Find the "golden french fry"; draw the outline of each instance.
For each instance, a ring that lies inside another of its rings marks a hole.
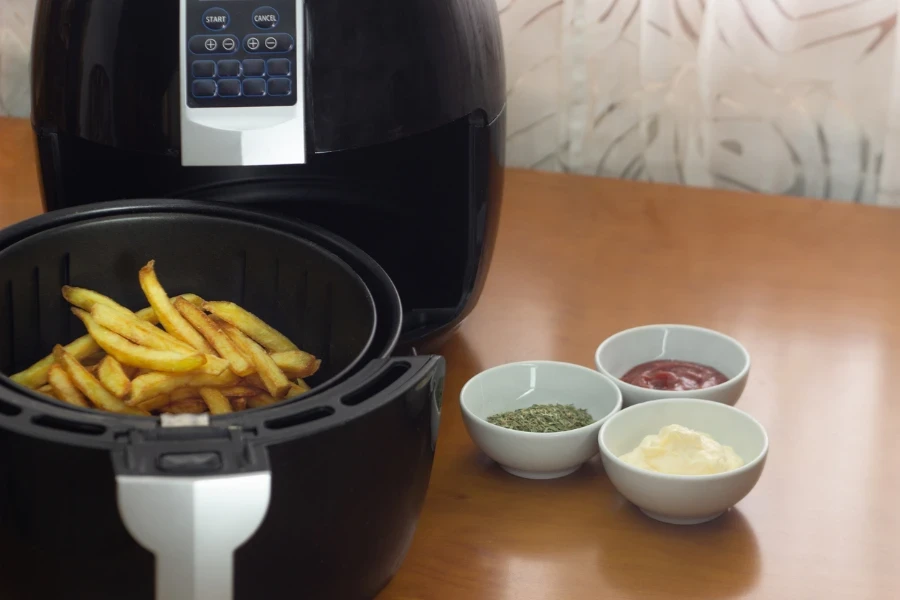
[[[196,354],[196,349],[159,328],[137,317],[131,313],[120,311],[97,303],[89,312],[96,323],[125,338],[136,344],[159,350],[167,350],[187,354]]]
[[[247,386],[254,388],[258,390],[265,390],[266,386],[260,377],[258,373],[253,373],[243,379],[243,383]]]
[[[217,388],[201,387],[199,391],[202,398],[209,410],[210,414],[214,415],[231,413],[233,410],[229,401]]]
[[[250,408],[263,408],[281,402],[279,400],[266,393],[262,393],[246,399]]]
[[[250,387],[237,385],[235,386],[219,388],[220,392],[227,397],[231,398],[240,397],[250,397],[258,394],[262,390]]]
[[[196,331],[174,307],[168,295],[160,283],[155,271],[155,261],[151,260],[139,271],[139,283],[144,293],[160,320],[164,328],[175,337],[185,342],[205,354],[214,354],[213,348],[206,341],[201,334]]]
[[[247,406],[247,398],[243,397],[237,398],[230,398],[230,401],[233,411],[238,412],[246,410]]]
[[[91,406],[80,391],[74,384],[65,370],[60,364],[53,364],[48,373],[48,380],[56,398],[73,405],[88,408]]]
[[[107,355],[99,364],[97,372],[97,377],[104,387],[120,399],[128,395],[131,388],[131,381],[127,376],[120,362],[110,355]]]
[[[146,411],[128,406],[124,402],[107,391],[96,378],[60,345],[56,345],[53,351],[54,358],[65,370],[75,386],[97,407],[114,413],[148,416]]]
[[[288,398],[294,398],[304,394],[310,391],[308,387],[305,388],[295,384],[291,384],[290,388],[288,392],[285,397]]]
[[[138,405],[138,408],[149,412],[163,408],[170,403],[171,399],[168,394],[162,394],[160,395],[149,399]]]
[[[212,354],[205,354],[206,363],[196,370],[201,373],[212,375],[218,375],[227,370],[229,370],[229,362],[223,358]]]
[[[11,379],[20,385],[34,389],[46,384],[49,370],[55,361],[54,356],[50,354],[19,373],[12,375]],[[85,335],[64,346],[67,352],[80,361],[99,351],[99,347],[90,335]],[[139,318],[153,324],[159,323],[152,306],[138,311],[135,315]],[[200,297],[193,294],[184,294],[180,296],[198,307],[205,301]]]
[[[296,383],[297,386],[305,391],[309,391],[312,389],[311,388],[303,378],[297,378]]]
[[[206,361],[205,356],[198,353],[187,355],[171,351],[150,349],[133,343],[113,332],[97,324],[88,312],[77,308],[72,308],[73,313],[83,322],[89,333],[102,348],[120,362],[134,367],[145,368],[167,372],[183,372],[190,371],[200,368]]]
[[[40,387],[35,391],[37,391],[44,394],[52,394],[53,390],[52,386],[48,383]]]
[[[228,398],[255,396],[262,390],[245,386],[237,385],[236,386],[218,387],[216,389]],[[182,400],[183,399],[201,397],[197,387],[185,387],[172,392],[171,397],[172,401]]]
[[[76,307],[89,312],[96,304],[101,304],[115,310],[131,313],[131,311],[108,297],[95,291],[84,288],[75,287],[66,285],[62,289],[62,294],[65,300]]]
[[[50,354],[26,369],[11,376],[12,381],[29,388],[35,389],[47,383],[49,370],[55,362],[54,356]],[[90,335],[85,335],[72,342],[64,347],[66,351],[79,361],[99,351],[99,347]]]
[[[172,391],[169,395],[170,401],[175,402],[195,398],[200,398],[199,388],[195,387],[183,387]]]
[[[288,338],[256,316],[245,309],[232,302],[205,302],[203,308],[241,331],[246,335],[260,344],[271,352],[279,352],[299,350]]]
[[[209,411],[203,400],[199,399],[189,399],[176,402],[172,402],[163,408],[162,412],[174,414],[201,414]]]
[[[126,404],[133,406],[140,404],[149,399],[162,394],[170,394],[179,389],[187,386],[196,387],[227,387],[236,385],[240,379],[229,370],[225,370],[219,375],[212,375],[196,373],[170,373],[152,372],[141,375],[132,380],[132,387],[131,396]]]
[[[272,359],[279,368],[285,372],[287,376],[294,378],[299,377],[309,377],[315,374],[321,365],[321,361],[311,354],[300,350],[293,351],[279,352],[271,354]]]
[[[234,344],[218,325],[214,322],[199,308],[187,301],[179,298],[175,300],[173,304],[176,309],[213,347],[229,364],[232,371],[239,376],[245,376],[253,372],[254,368],[246,357],[238,351]]]
[[[133,313],[137,317],[153,325],[157,325],[159,321],[158,317],[152,306],[150,306]],[[201,306],[205,301],[204,299],[194,294],[183,294],[178,296],[197,306]]]
[[[238,386],[220,387],[215,388],[226,397],[231,398],[252,396],[258,394],[260,390],[244,386],[236,385]],[[200,398],[199,388],[195,387],[182,387],[171,392],[170,397],[172,402],[193,398]]]
[[[246,335],[236,327],[225,322],[222,326],[225,332],[238,348],[249,357],[267,391],[276,398],[283,398],[287,393],[291,385],[289,380],[260,345]]]

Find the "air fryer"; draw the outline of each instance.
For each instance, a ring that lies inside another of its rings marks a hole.
[[[505,77],[500,26],[495,0],[158,0],[38,0],[33,51],[33,113],[45,207],[50,210],[109,200],[161,197],[199,199],[237,205],[322,226],[356,244],[383,267],[396,285],[404,305],[401,339],[404,343],[438,342],[470,313],[482,291],[494,243],[502,196],[505,137]]]
[[[398,569],[410,545],[428,486],[439,420],[445,362],[438,356],[395,356],[402,323],[400,299],[388,275],[363,251],[320,227],[209,202],[141,199],[53,211],[0,232],[0,460],[0,595],[6,600],[253,600],[257,599],[348,600],[373,598]],[[59,292],[66,283],[95,289],[136,310],[147,305],[135,278],[138,268],[153,258],[170,294],[191,293],[240,303],[323,360],[307,394],[272,406],[181,423],[146,417],[124,416],[63,404],[14,383],[7,377],[46,355],[55,343],[65,343],[85,333]]]

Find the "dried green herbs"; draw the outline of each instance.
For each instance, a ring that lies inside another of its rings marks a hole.
[[[547,404],[545,405],[536,405],[508,412],[496,414],[488,417],[489,423],[510,429],[527,432],[549,433],[567,431],[590,425],[595,420],[585,409],[577,408],[572,405]]]

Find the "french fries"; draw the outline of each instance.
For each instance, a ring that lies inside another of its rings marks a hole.
[[[142,289],[164,328],[171,334],[206,354],[214,354],[213,350],[202,336],[194,329],[189,324],[174,307],[168,295],[158,280],[155,270],[155,261],[151,261],[139,271],[139,281]]]
[[[160,350],[166,350],[188,354],[197,353],[194,348],[172,336],[166,332],[137,317],[133,313],[120,311],[105,305],[97,304],[91,308],[89,312],[96,323],[137,344]]]
[[[237,384],[238,377],[229,371],[225,371],[220,375],[216,376],[204,374],[183,374],[159,372],[154,372],[141,375],[132,380],[132,387],[131,396],[127,403],[133,406],[141,403],[160,394],[170,394],[183,387],[225,387]]]
[[[202,308],[235,327],[271,352],[279,352],[299,350],[289,339],[257,317],[236,304],[229,302],[205,302]]]
[[[166,408],[165,412],[173,414],[201,414],[207,412],[207,408],[204,402],[199,399],[189,399],[170,403]]]
[[[57,345],[53,351],[54,358],[66,372],[73,383],[95,406],[107,411],[124,414],[139,415],[147,415],[146,411],[130,407],[110,393],[92,374],[61,346]]]
[[[259,376],[269,393],[276,398],[284,398],[290,389],[290,382],[284,372],[280,370],[271,357],[260,345],[246,335],[236,327],[224,322],[222,326],[225,332],[238,349],[249,358],[250,362],[256,369]]]
[[[193,371],[205,364],[206,360],[205,356],[196,352],[190,355],[186,355],[171,351],[159,350],[143,347],[133,343],[105,328],[98,325],[86,311],[73,307],[72,312],[83,322],[89,333],[101,348],[121,362],[141,368],[145,368],[170,372],[182,372]]]
[[[59,399],[70,404],[86,408],[90,407],[90,405],[78,388],[75,386],[63,367],[58,364],[54,363],[51,367],[48,373],[48,377],[55,396]]]
[[[106,389],[121,399],[127,396],[131,388],[131,381],[126,374],[120,362],[109,354],[100,361],[97,371],[97,377]]]
[[[231,413],[233,410],[230,401],[216,388],[203,387],[198,390],[202,398],[209,410],[210,414],[214,415]]]
[[[160,413],[185,414],[224,414],[268,406],[307,393],[310,389],[303,378],[316,374],[322,361],[298,348],[292,341],[254,314],[229,301],[207,301],[192,293],[170,297],[158,278],[152,259],[138,274],[138,283],[150,306],[136,312],[95,290],[65,285],[61,292],[88,333],[66,345],[55,344],[51,354],[11,377],[13,381],[51,398],[76,406],[129,415],[151,416]]]
[[[200,309],[184,299],[178,298],[173,304],[176,309],[214,348],[223,358],[227,360],[232,371],[239,376],[245,376],[250,374],[255,370],[246,357],[240,353],[228,336]]]
[[[47,383],[47,378],[50,368],[55,362],[54,356],[50,354],[23,371],[10,377],[13,381],[25,387],[36,389]],[[65,346],[66,351],[77,359],[83,361],[101,350],[90,335],[85,335]],[[159,323],[156,315],[151,306],[135,313],[135,316],[152,324]],[[193,294],[185,294],[180,297],[195,305],[203,305],[203,299]]]
[[[288,377],[297,378],[309,377],[316,373],[321,365],[321,361],[311,354],[298,350],[294,351],[290,351],[274,353],[271,356],[276,365],[285,372]]]
[[[128,309],[108,297],[91,290],[66,285],[62,289],[62,296],[72,305],[83,310],[90,312],[95,305],[102,305],[114,310],[130,313]]]

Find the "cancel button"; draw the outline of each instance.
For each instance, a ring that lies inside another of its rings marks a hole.
[[[253,12],[252,18],[253,22],[258,28],[265,29],[275,28],[278,24],[280,20],[279,14],[273,7],[262,7]]]

